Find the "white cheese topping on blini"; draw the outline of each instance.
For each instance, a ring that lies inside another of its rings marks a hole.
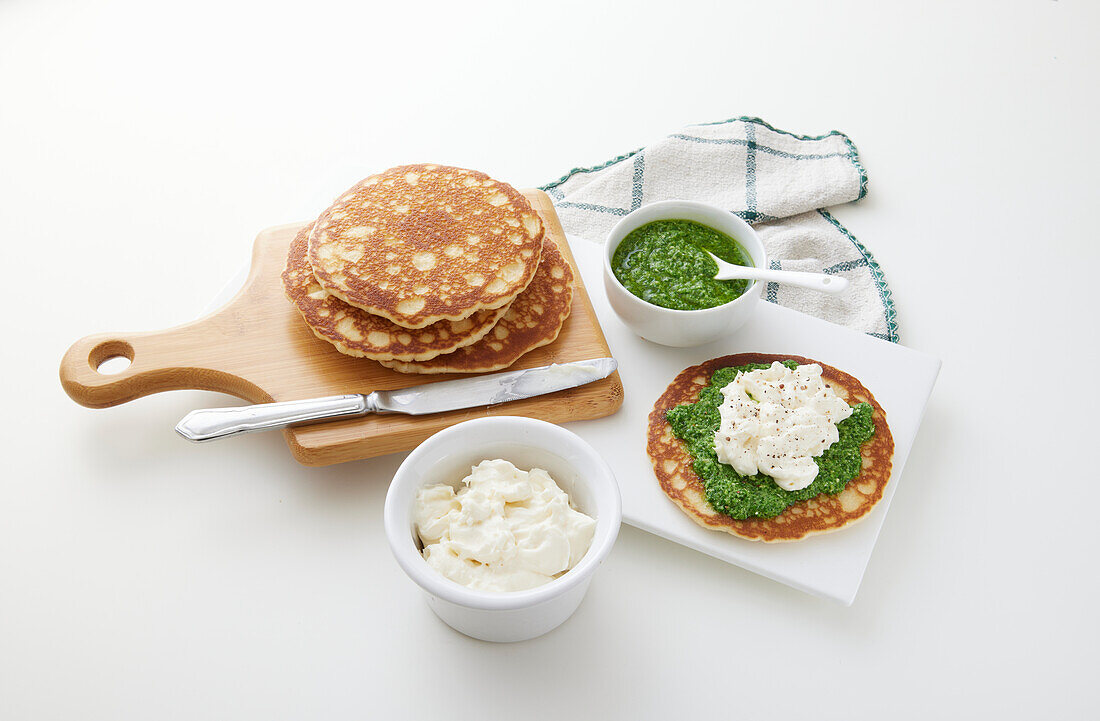
[[[719,460],[743,475],[767,474],[785,491],[799,490],[811,484],[818,474],[818,466],[813,460],[839,439],[837,424],[852,415],[852,408],[824,383],[820,365],[800,365],[793,371],[776,361],[767,369],[738,373],[735,379],[721,390],[725,401],[719,406],[721,422],[715,434],[715,449]]]

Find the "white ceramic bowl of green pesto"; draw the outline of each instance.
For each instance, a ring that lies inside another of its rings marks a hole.
[[[631,293],[614,274],[612,260],[620,244],[631,232],[651,222],[662,220],[689,220],[721,232],[737,241],[756,268],[768,268],[766,252],[755,231],[742,219],[719,207],[697,201],[669,200],[645,205],[623,217],[612,229],[605,244],[603,270],[605,292],[611,306],[620,319],[636,334],[650,341],[667,346],[682,347],[702,345],[734,332],[745,324],[759,301],[763,283],[751,280],[746,290],[737,298],[718,306],[694,310],[679,310],[655,305]]]

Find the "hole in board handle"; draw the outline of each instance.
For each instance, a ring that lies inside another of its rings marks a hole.
[[[96,367],[98,373],[106,375],[112,375],[120,373],[130,366],[131,360],[123,356],[114,356],[106,359]]]
[[[111,340],[99,344],[89,353],[89,364],[91,368],[101,374],[110,375],[121,373],[131,365],[134,357],[134,349],[128,342],[119,340]]]

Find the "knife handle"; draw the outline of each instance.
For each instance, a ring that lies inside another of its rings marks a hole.
[[[196,442],[211,440],[242,433],[281,428],[289,425],[344,416],[361,415],[376,409],[375,394],[366,395],[353,394],[246,406],[195,410],[187,414],[176,426],[176,431],[186,439]]]

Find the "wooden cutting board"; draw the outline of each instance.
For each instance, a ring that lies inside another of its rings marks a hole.
[[[221,309],[190,323],[157,332],[96,334],[79,340],[66,352],[60,367],[61,382],[68,395],[81,405],[101,409],[161,391],[192,389],[219,391],[258,403],[409,387],[463,376],[457,373],[428,376],[400,374],[367,359],[347,357],[313,335],[284,293],[281,278],[290,242],[303,224],[293,224],[266,229],[255,240],[250,272],[241,291]],[[293,456],[305,465],[326,465],[411,449],[427,437],[458,422],[482,416],[517,415],[557,422],[598,418],[614,413],[623,402],[623,387],[617,372],[605,379],[581,387],[511,403],[422,416],[374,415],[285,429],[284,434]],[[574,269],[576,285],[571,313],[555,342],[529,352],[508,370],[513,370],[611,355],[549,196],[538,190],[522,191],[542,217],[547,231]],[[117,374],[100,374],[97,369],[106,359],[122,356],[131,360],[129,367]]]

